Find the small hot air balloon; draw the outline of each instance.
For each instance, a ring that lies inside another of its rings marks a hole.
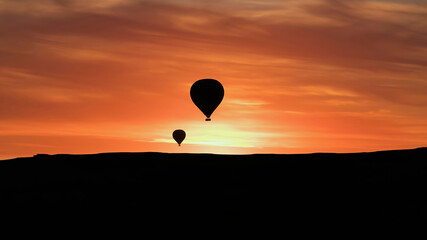
[[[206,117],[206,121],[211,121],[210,117],[211,115],[219,105],[223,99],[224,95],[224,89],[221,83],[214,79],[202,79],[197,81],[193,84],[191,88],[190,93],[192,100],[197,107],[201,110]]]
[[[184,130],[178,129],[179,130],[175,130],[172,135],[175,140],[178,144],[180,147],[180,145],[185,138],[186,136],[186,134]]]

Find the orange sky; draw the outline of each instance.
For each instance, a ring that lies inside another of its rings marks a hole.
[[[174,1],[106,0],[0,0],[0,159],[44,153],[89,153],[123,151],[248,153],[354,152],[427,146],[427,5],[425,1],[367,1],[225,0],[208,1],[196,0]],[[189,91],[192,83],[201,78],[215,78],[225,87],[225,99],[212,116],[213,122],[205,122],[203,115],[191,101]],[[174,142],[171,136],[174,129],[185,129],[188,135],[180,148]]]

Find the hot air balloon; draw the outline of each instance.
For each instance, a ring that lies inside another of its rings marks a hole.
[[[206,117],[206,121],[211,121],[210,117],[211,115],[221,102],[224,96],[224,89],[221,83],[214,79],[202,79],[197,81],[193,84],[191,88],[190,93],[192,100],[197,107],[201,110]]]
[[[186,136],[186,134],[184,130],[178,129],[179,130],[175,130],[172,135],[175,140],[178,144],[180,147],[180,145],[185,138]]]

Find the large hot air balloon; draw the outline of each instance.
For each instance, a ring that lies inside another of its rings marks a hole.
[[[180,145],[185,138],[186,136],[186,134],[184,130],[178,129],[179,130],[175,130],[172,135],[175,140],[178,144],[180,147]]]
[[[221,102],[224,96],[224,89],[221,83],[214,79],[202,79],[197,81],[193,84],[191,88],[190,93],[192,100],[195,104],[203,113],[207,117],[205,121],[211,121],[210,117],[211,115]]]

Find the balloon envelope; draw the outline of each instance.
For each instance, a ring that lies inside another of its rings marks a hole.
[[[184,130],[178,129],[179,130],[175,130],[172,135],[175,140],[178,144],[180,147],[180,145],[185,138],[186,136],[186,134]]]
[[[219,105],[223,99],[224,95],[224,89],[221,83],[214,79],[202,79],[197,81],[193,84],[191,88],[190,93],[192,100],[197,107],[201,110],[206,117],[206,121],[211,121],[210,117],[211,115]]]

